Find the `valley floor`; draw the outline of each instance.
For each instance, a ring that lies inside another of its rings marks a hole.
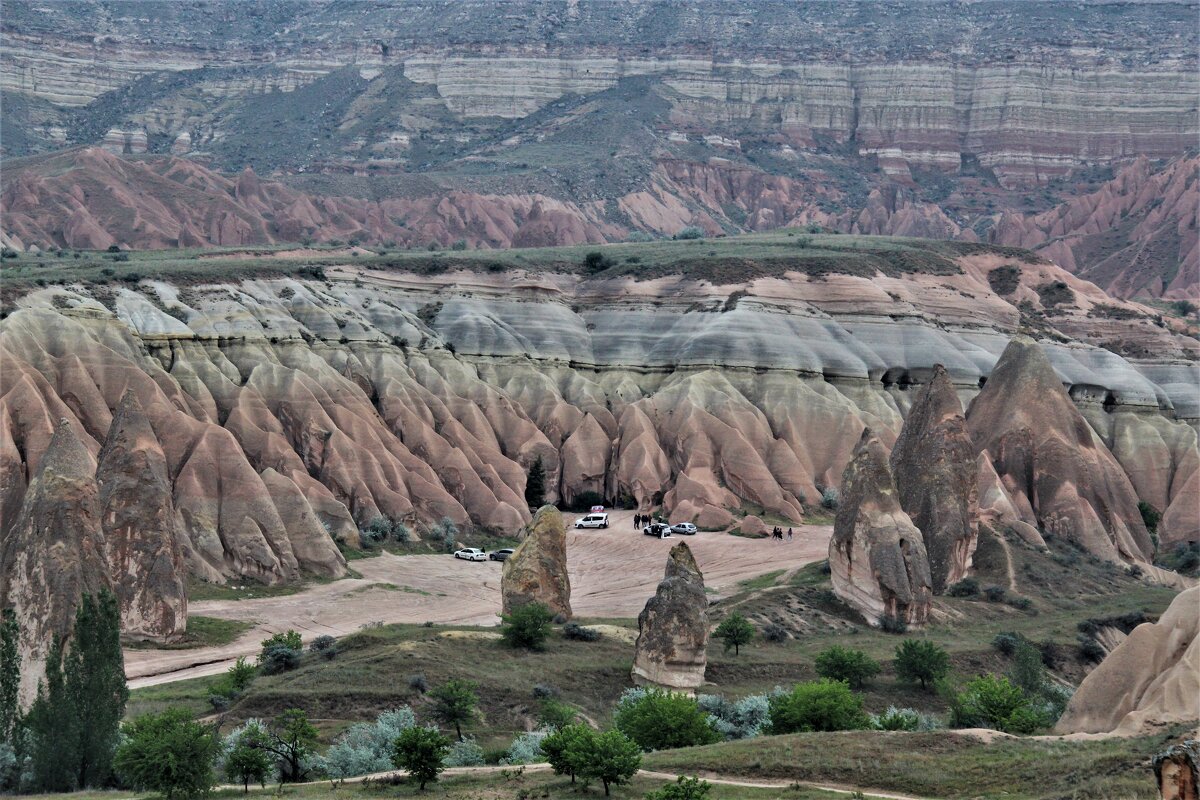
[[[189,604],[189,615],[251,622],[253,627],[229,644],[183,650],[129,649],[124,656],[131,689],[221,673],[238,657],[256,655],[264,638],[290,628],[301,632],[306,640],[320,635],[345,636],[369,624],[420,623],[491,626],[499,623],[501,562],[466,562],[443,554],[399,555],[383,552],[374,557],[355,560],[350,564],[360,576],[317,585],[293,594],[245,599],[198,600]],[[668,549],[677,541],[687,541],[703,571],[709,592],[716,598],[736,590],[740,582],[770,572],[792,570],[827,557],[831,526],[799,525],[793,542],[746,538],[711,532],[662,540],[642,535],[632,524],[633,511],[610,511],[611,527],[605,530],[568,531],[568,558],[572,589],[572,607],[577,616],[592,618],[635,618],[662,578]]]

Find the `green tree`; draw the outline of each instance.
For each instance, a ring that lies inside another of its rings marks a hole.
[[[257,721],[251,721],[226,755],[224,767],[225,775],[228,780],[243,783],[244,793],[248,793],[248,786],[252,781],[264,786],[272,766],[270,755],[266,749],[267,733]]]
[[[526,503],[532,509],[541,507],[544,503],[546,472],[542,457],[539,453],[528,470],[527,481],[524,494]]]
[[[665,692],[658,689],[650,689],[636,698],[623,701],[618,707],[614,715],[614,726],[647,751],[668,749],[713,743],[720,740],[720,736],[709,723],[709,715],[701,709],[695,699],[681,693]]]
[[[815,659],[815,666],[817,674],[822,677],[837,681],[844,681],[853,689],[858,689],[880,672],[880,664],[861,651],[850,649],[835,645],[821,652]]]
[[[509,614],[502,616],[501,635],[503,641],[511,647],[535,650],[541,650],[550,632],[553,616],[548,607],[540,603],[528,603],[515,609]]]
[[[551,698],[547,698],[541,701],[538,716],[539,727],[557,731],[576,723],[578,716],[577,711],[567,703]]]
[[[944,649],[929,641],[914,639],[906,639],[895,650],[895,667],[897,675],[901,680],[920,683],[923,689],[929,689],[948,675],[950,666],[949,655]]]
[[[593,735],[589,741],[581,740],[579,745],[583,750],[579,775],[586,779],[595,779],[602,783],[606,796],[610,795],[610,786],[626,784],[637,772],[641,765],[642,756],[638,744],[618,730],[610,730],[603,733]]]
[[[1020,687],[1010,682],[1008,678],[988,675],[971,680],[962,691],[951,697],[951,724],[957,727],[985,726],[1009,733],[1032,733],[1044,722],[1031,706],[1029,699]]]
[[[679,776],[675,783],[666,785],[645,795],[645,800],[704,800],[708,797],[712,787],[708,782],[692,777]]]
[[[215,726],[203,725],[195,721],[187,709],[171,708],[161,713],[141,715],[124,726],[125,739],[115,753],[114,765],[123,782],[138,790],[154,791],[171,800],[198,797],[207,793],[215,783],[213,766],[220,749],[220,741]]]
[[[31,707],[27,719],[30,741],[30,752],[33,789],[48,792],[68,792],[77,788],[75,772],[73,766],[76,760],[77,737],[76,722],[67,693],[63,671],[62,643],[55,641],[51,646],[46,659],[44,680],[39,684],[37,697]]]
[[[302,653],[303,647],[301,635],[296,631],[289,629],[290,630],[275,634],[267,639],[262,641],[259,658],[259,662],[262,663],[272,649],[278,647],[282,647]]]
[[[590,745],[590,740],[594,735],[592,729],[582,724],[572,724],[553,731],[541,740],[540,746],[544,755],[556,774],[570,776],[573,784],[582,767],[582,756],[586,754]]]
[[[0,742],[10,743],[14,741],[17,728],[20,722],[20,709],[18,699],[20,680],[20,663],[18,647],[19,637],[19,629],[14,610],[5,608],[0,616]]]
[[[301,782],[309,770],[307,762],[314,751],[318,735],[317,729],[311,724],[302,710],[293,708],[284,712],[273,720],[261,747],[276,756],[279,761],[281,782]]]
[[[473,721],[477,714],[478,697],[475,692],[477,686],[474,682],[452,679],[428,693],[434,702],[433,715],[444,725],[453,726],[459,741],[463,741],[462,726]]]
[[[1138,508],[1144,523],[1149,533],[1153,535],[1157,534],[1158,526],[1161,520],[1161,513],[1151,505],[1144,501],[1138,501]]]
[[[1046,685],[1046,680],[1044,668],[1040,651],[1027,641],[1022,640],[1018,643],[1013,656],[1013,664],[1009,674],[1010,681],[1022,690],[1029,697],[1039,697],[1043,692]]]
[[[420,790],[424,790],[428,782],[437,780],[438,774],[444,770],[444,761],[450,747],[450,741],[435,729],[418,726],[413,726],[404,730],[395,741],[394,766],[405,770],[419,782]]]
[[[823,679],[816,681],[797,684],[790,693],[772,696],[769,701],[770,715],[770,733],[781,734],[800,732],[819,732],[866,729],[870,721],[863,709],[862,697],[852,692],[845,682]]]
[[[736,655],[740,655],[740,646],[748,644],[752,641],[756,632],[752,624],[741,615],[737,613],[732,613],[716,627],[714,635],[723,641],[725,650],[734,649]]]

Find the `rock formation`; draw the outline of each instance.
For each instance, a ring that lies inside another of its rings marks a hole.
[[[843,475],[841,495],[829,551],[829,559],[833,588],[838,597],[863,615],[869,624],[879,627],[887,617],[913,626],[927,622],[931,601],[930,564],[921,533],[901,507],[889,465],[887,452],[877,436],[868,428],[863,433],[854,456]]]
[[[936,364],[931,378],[921,391],[910,409],[890,457],[890,466],[901,506],[921,532],[928,555],[933,592],[940,595],[948,585],[961,581],[970,569],[978,535],[978,496],[976,456],[961,405],[944,367]]]
[[[36,476],[31,480],[15,524],[3,539],[0,551],[0,607],[13,608],[20,628],[21,700],[24,705],[32,701],[45,669],[45,659],[53,641],[65,642],[70,635],[82,596],[111,588],[100,516],[94,459],[69,421],[61,420],[40,462]]]
[[[664,577],[638,617],[639,634],[636,641],[632,675],[635,684],[693,693],[704,683],[706,664],[706,650],[709,637],[708,606],[703,577],[687,544],[682,542],[673,546],[668,556]]]
[[[121,632],[129,638],[165,641],[185,633],[187,620],[186,574],[165,456],[134,392],[127,391],[118,407],[98,459],[99,510],[110,574],[121,613]]]
[[[567,565],[565,524],[561,513],[554,506],[542,506],[524,532],[523,540],[503,564],[501,587],[502,597],[502,613],[506,615],[520,607],[532,603],[544,604],[554,615],[569,618],[572,614],[570,602],[570,582]]]
[[[1122,735],[1141,735],[1158,726],[1180,723],[1195,725],[1200,719],[1200,586],[1180,592],[1157,622],[1141,624],[1083,680],[1054,729],[1060,733],[1116,733]]]
[[[1042,531],[1068,539],[1089,552],[1106,559],[1147,562],[1152,556],[1152,545],[1137,506],[1137,498],[1127,476],[1071,400],[1039,344],[1020,335],[1011,340],[979,395],[972,401],[967,414],[968,426],[976,447],[989,453],[994,467],[1016,505],[1030,509]]]
[[[1159,793],[1161,800],[1200,800],[1200,741],[1188,740],[1171,746],[1165,751],[1156,755],[1152,762]]]

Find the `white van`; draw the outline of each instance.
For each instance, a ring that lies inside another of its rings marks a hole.
[[[609,527],[608,513],[589,513],[576,521],[574,527],[578,529],[585,528],[600,528],[605,529]]]

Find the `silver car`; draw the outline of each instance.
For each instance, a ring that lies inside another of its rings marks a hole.
[[[682,522],[671,526],[671,530],[674,534],[691,536],[696,534],[698,530],[697,526],[688,522]]]

